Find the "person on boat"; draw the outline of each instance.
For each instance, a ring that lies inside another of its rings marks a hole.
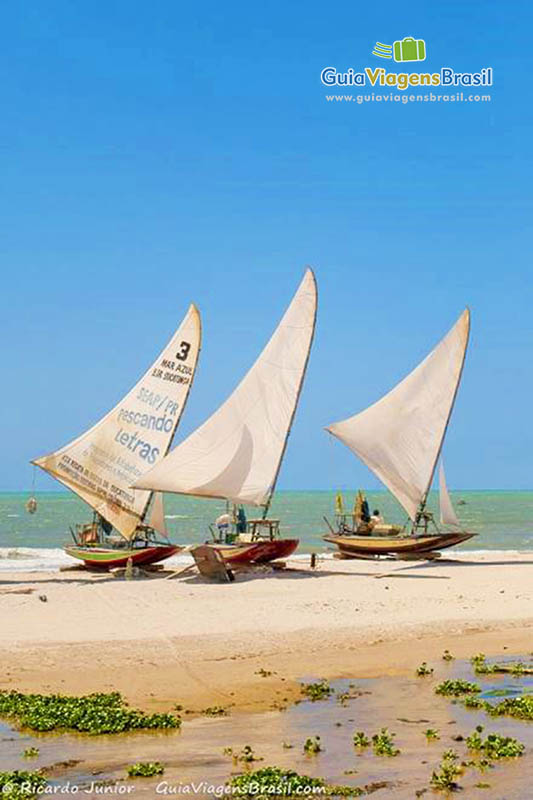
[[[361,510],[361,521],[364,523],[369,523],[371,519],[370,514],[368,502],[365,496],[363,498]]]
[[[379,510],[378,509],[374,509],[374,510],[371,517],[370,518],[370,522],[373,526],[377,525],[382,524],[384,523],[384,519]]]
[[[237,534],[246,533],[247,531],[247,520],[246,516],[245,511],[242,505],[238,508],[236,520],[236,530]]]

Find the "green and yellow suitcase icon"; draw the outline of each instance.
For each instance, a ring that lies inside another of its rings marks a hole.
[[[418,61],[424,61],[426,57],[426,49],[424,40],[416,40],[411,37],[405,37],[403,40],[395,41],[393,46],[394,58],[395,62]]]

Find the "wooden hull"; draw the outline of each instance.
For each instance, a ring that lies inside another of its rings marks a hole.
[[[325,540],[337,546],[344,557],[351,558],[385,555],[419,554],[423,557],[425,553],[435,552],[461,543],[471,538],[477,534],[465,532],[451,532],[442,534],[420,535],[373,536],[369,535],[329,535],[324,537]]]
[[[274,560],[290,556],[296,549],[299,543],[299,539],[275,539],[277,540],[257,541],[249,543],[221,544],[216,543],[207,545],[217,550],[222,556],[226,564],[232,566],[267,563]]]
[[[74,545],[63,548],[69,556],[82,560],[86,566],[95,569],[106,570],[117,567],[126,567],[129,557],[135,566],[139,566],[157,563],[181,551],[183,547],[175,545],[154,545],[141,548],[123,549],[94,546],[81,546]]]

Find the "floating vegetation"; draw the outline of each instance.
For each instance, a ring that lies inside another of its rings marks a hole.
[[[47,781],[40,771],[23,771],[15,770],[7,772],[0,772],[0,794],[4,800],[29,800],[37,795],[43,793],[47,785]]]
[[[365,694],[369,694],[369,692],[365,692],[358,690],[354,691],[352,686],[352,691],[342,692],[337,694],[337,700],[341,705],[345,706],[349,700],[355,699],[359,698]]]
[[[456,697],[467,694],[473,694],[481,692],[481,687],[474,683],[465,680],[458,679],[454,680],[447,680],[438,685],[435,690],[436,694],[447,696],[456,696]]]
[[[264,760],[263,758],[256,756],[251,746],[246,744],[240,752],[236,752],[230,747],[224,748],[223,753],[224,755],[231,756],[235,764],[240,763],[247,764]]]
[[[430,782],[433,789],[450,791],[458,788],[457,778],[462,774],[462,768],[457,764],[458,756],[453,750],[446,750],[442,757],[438,770],[433,771]]]
[[[233,777],[229,783],[233,793],[242,798],[254,798],[254,800],[271,800],[276,797],[309,796],[314,795],[336,797],[358,797],[364,794],[364,790],[357,787],[331,785],[321,778],[314,778],[304,775],[300,775],[292,770],[283,770],[277,767],[264,767],[264,768]]]
[[[437,740],[440,739],[440,735],[438,731],[436,729],[428,728],[423,732],[428,742],[433,740]]]
[[[37,747],[32,746],[25,749],[22,754],[23,758],[34,758],[38,756],[40,751]]]
[[[447,662],[454,660],[454,656],[452,655],[448,649],[445,649],[442,656],[442,659]]]
[[[423,661],[421,665],[417,668],[416,673],[418,677],[423,677],[428,676],[433,674],[434,670],[433,668],[428,667],[427,662]]]
[[[139,762],[128,767],[127,771],[128,777],[150,777],[164,774],[164,768],[162,764],[158,762]]]
[[[465,697],[462,701],[466,709],[483,710],[492,716],[509,716],[517,719],[526,720],[533,720],[533,694],[520,695],[522,696],[509,697],[494,705],[488,701],[480,697],[470,696]]]
[[[303,749],[306,754],[311,755],[315,755],[322,751],[322,747],[320,739],[320,736],[316,736],[307,738],[304,744]]]
[[[467,695],[462,700],[464,707],[470,709],[484,709],[490,705],[480,697],[473,695]]]
[[[325,679],[321,679],[320,681],[307,684],[301,684],[301,690],[304,695],[313,702],[326,699],[333,693],[333,689]]]
[[[476,674],[511,674],[515,676],[533,675],[533,667],[528,666],[522,662],[511,662],[503,664],[487,664],[485,654],[479,653],[471,658],[470,661]]]
[[[481,782],[474,784],[474,788],[485,789],[487,789],[491,787],[491,784],[482,782]]]
[[[25,694],[14,691],[0,691],[0,716],[15,719],[21,727],[39,731],[72,730],[92,734],[116,733],[133,730],[179,728],[181,724],[180,718],[168,713],[152,714],[148,715],[139,710],[128,708],[120,693],[96,693],[80,697],[56,694],[51,695]]]
[[[213,706],[205,709],[201,712],[203,715],[211,717],[225,716],[229,715],[227,709],[221,706]]]
[[[259,676],[264,678],[272,676],[273,672],[269,670],[263,669],[265,668],[261,668],[254,673]]]
[[[370,744],[370,740],[363,731],[359,731],[354,734],[353,739],[353,743],[355,747],[364,748],[368,747]]]
[[[484,740],[482,736],[483,726],[477,726],[475,730],[466,740],[466,744],[469,750],[481,752],[489,759],[496,760],[503,758],[514,758],[522,756],[525,748],[524,744],[512,737],[503,736],[496,733],[488,734]]]
[[[397,734],[389,732],[387,728],[382,728],[379,733],[372,735],[372,742],[374,753],[379,756],[385,756],[392,757],[397,756],[400,752],[400,750],[394,746],[393,740],[396,735]]]
[[[492,716],[508,716],[525,720],[533,720],[533,694],[527,694],[522,696],[507,698],[494,706],[487,702],[485,704],[486,709]]]
[[[294,745],[291,743],[287,742],[283,742],[282,747],[283,745],[283,749],[293,749]]]

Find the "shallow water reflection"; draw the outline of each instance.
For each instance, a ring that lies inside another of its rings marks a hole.
[[[482,684],[484,697],[496,699],[533,689],[532,676],[500,675],[474,676],[469,663],[457,661],[431,663],[434,675],[334,681],[335,696],[314,703],[306,700],[281,711],[213,718],[186,718],[181,731],[91,737],[66,734],[31,735],[15,731],[4,723],[0,725],[0,769],[34,769],[47,766],[51,783],[59,788],[77,785],[79,795],[99,797],[92,781],[119,780],[122,791],[131,786],[130,794],[151,797],[167,790],[179,795],[210,796],[232,776],[243,768],[222,752],[228,746],[238,753],[248,744],[258,759],[250,768],[272,765],[323,778],[332,783],[367,787],[374,798],[414,798],[416,791],[426,790],[422,796],[434,796],[428,782],[445,749],[454,748],[462,759],[469,758],[463,739],[479,724],[485,725],[485,733],[496,731],[519,739],[527,745],[523,758],[500,763],[484,773],[469,768],[460,779],[465,799],[525,800],[529,795],[533,773],[533,724],[504,717],[490,718],[483,712],[466,710],[460,703],[435,695],[435,685],[446,678],[464,678]],[[352,736],[358,729],[370,736],[384,726],[396,734],[394,743],[402,752],[396,757],[377,757],[369,747],[362,752],[353,747]],[[126,779],[126,766],[139,761],[160,761],[166,766],[163,778]],[[319,736],[323,750],[311,757],[302,750],[308,736]],[[40,749],[38,758],[23,759],[21,752],[32,745]],[[423,732],[430,727],[439,730],[440,739],[428,742]],[[490,788],[476,788],[479,783],[490,784]],[[521,660],[531,664],[530,657]]]

